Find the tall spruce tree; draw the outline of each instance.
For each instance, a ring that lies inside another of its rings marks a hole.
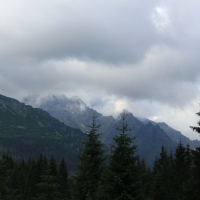
[[[187,180],[183,185],[183,195],[184,193],[183,199],[188,200],[198,200],[200,196],[200,147],[198,147],[194,150],[191,150],[192,165],[190,171],[190,175]]]
[[[197,124],[199,125],[199,126],[190,126],[191,129],[192,127],[193,131],[196,131],[198,133],[200,133],[200,120],[199,120]],[[200,111],[196,113],[200,118]]]
[[[200,195],[200,147],[195,148],[197,149],[191,151],[191,155],[192,161],[189,178],[188,179],[183,185],[184,199],[190,200],[195,200],[199,199]],[[200,119],[197,124],[199,125],[199,126],[191,126],[189,127],[193,129],[191,130],[198,132],[196,133],[200,133],[200,124]],[[200,111],[196,113],[200,118]]]
[[[173,158],[172,154],[169,156],[168,157],[167,151],[164,146],[162,146],[160,156],[155,162],[153,171],[154,173],[153,195],[155,200],[159,200],[161,199],[166,200],[170,199],[172,200],[176,199],[174,197],[173,175],[174,177],[173,170]]]
[[[62,159],[59,166],[58,175],[58,182],[60,186],[59,190],[61,198],[64,199],[70,199],[69,183],[68,182],[68,171],[66,163],[64,158],[62,158]]]
[[[76,191],[77,193],[76,198],[80,200],[92,200],[96,199],[96,191],[100,182],[102,182],[102,173],[104,169],[104,163],[105,159],[104,154],[103,145],[100,140],[100,134],[98,133],[97,132],[100,125],[96,125],[96,117],[97,116],[93,115],[92,120],[92,124],[87,126],[90,128],[90,131],[87,133],[88,141],[84,142],[84,148],[82,151],[81,155],[79,156],[80,160],[80,163],[78,167],[79,171],[77,175],[77,181],[76,185],[78,186]]]
[[[146,165],[143,159],[141,160],[143,161],[138,160],[137,164],[139,177],[140,177],[140,180],[142,187],[141,186],[143,196],[144,198],[150,200],[152,196],[153,182],[153,174],[151,170]]]
[[[174,172],[174,177],[173,175],[174,181],[174,185],[173,187],[175,191],[174,197],[177,197],[174,199],[183,199],[183,184],[188,180],[191,166],[191,158],[189,145],[186,147],[185,148],[181,142],[180,142],[176,149],[175,153],[174,164],[174,168],[173,166]]]
[[[16,198],[15,191],[13,191],[10,183],[12,179],[12,172],[14,168],[14,163],[11,157],[7,156],[2,156],[2,158],[0,158],[0,199],[11,200],[11,199],[15,200]]]
[[[38,184],[36,184],[38,190],[36,199],[39,200],[60,200],[60,195],[59,190],[60,186],[58,183],[58,179],[57,175],[58,175],[57,167],[54,156],[52,156],[49,163],[48,162],[46,163],[45,164],[43,168],[44,169],[45,169],[41,175],[40,176],[40,180]],[[46,166],[45,166],[46,164],[48,165]],[[46,162],[45,160],[44,162]]]
[[[136,147],[133,143],[134,138],[129,137],[127,133],[130,129],[125,119],[126,118],[126,114],[127,113],[123,112],[120,117],[121,117],[121,123],[122,121],[121,127],[117,127],[116,129],[120,133],[113,138],[114,142],[115,143],[111,145],[111,153],[109,162],[109,166],[111,173],[111,185],[112,185],[110,193],[112,199],[120,200],[124,199],[128,200],[135,199],[143,199],[142,195],[141,188],[137,166],[136,162],[138,158],[135,154]]]
[[[37,185],[38,189],[38,191],[36,199],[39,200],[56,200],[60,199],[59,188],[59,184],[57,182],[57,177],[53,175],[52,174],[51,167],[49,166],[47,170],[46,170],[44,175],[41,175],[41,177],[40,181]]]

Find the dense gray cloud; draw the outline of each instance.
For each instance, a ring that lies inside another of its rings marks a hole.
[[[0,82],[1,86],[0,93],[21,100],[30,94],[46,95],[53,94],[78,95],[89,105],[106,114],[112,114],[116,116],[123,108],[127,108],[138,116],[152,119],[165,121],[178,128],[191,137],[196,138],[187,127],[196,123],[195,113],[198,108],[200,73],[199,67],[200,59],[200,23],[200,14],[198,10],[200,2],[196,0],[192,0],[187,3],[179,0],[134,1],[126,0],[95,1],[89,0],[82,1],[78,0],[69,1],[57,0],[42,1],[34,0],[27,1],[23,0],[9,0],[0,2]],[[187,115],[189,124],[185,123]]]
[[[65,57],[74,57],[78,59],[89,59],[112,63],[121,62],[137,61],[143,57],[147,49],[157,40],[154,31],[154,27],[150,19],[154,6],[144,0],[140,2],[134,1],[99,1],[93,2],[88,0],[86,1],[68,1],[65,3],[62,1],[50,1],[46,2],[32,1],[20,1],[21,3],[12,1],[4,2],[5,5],[1,8],[1,18],[7,20],[1,23],[3,29],[1,33],[2,39],[4,40],[3,45],[2,55],[7,56],[14,54],[19,56],[36,57],[36,59],[47,59],[48,57],[57,59]],[[10,8],[9,13],[7,8]]]

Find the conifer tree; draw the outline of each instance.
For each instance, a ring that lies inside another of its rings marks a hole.
[[[41,177],[40,181],[37,185],[38,189],[37,198],[35,199],[40,200],[58,200],[60,196],[59,191],[59,186],[57,182],[57,176],[56,178],[53,174],[52,176],[52,172],[49,166],[47,170],[46,170],[44,175],[41,175]]]
[[[60,199],[59,187],[60,187],[58,183],[57,171],[57,167],[54,156],[52,156],[48,164],[48,162],[47,161],[47,166],[44,165],[44,170],[40,176],[40,180],[38,184],[36,184],[38,189],[37,198],[35,199],[42,200],[56,200]],[[45,164],[45,161],[44,162]]]
[[[26,175],[28,182],[27,180],[26,198],[25,196],[24,200],[28,200],[33,198],[35,195],[37,190],[36,185],[36,172],[35,174],[36,170],[36,161],[34,159],[30,159],[30,157],[27,164],[27,169],[26,173],[25,177]]]
[[[143,199],[142,195],[140,182],[139,180],[136,162],[138,158],[135,154],[136,147],[133,143],[134,138],[130,138],[127,133],[130,129],[128,126],[127,122],[125,120],[126,114],[124,111],[121,115],[122,124],[120,129],[118,126],[116,129],[120,133],[113,138],[114,142],[115,143],[111,145],[111,153],[109,163],[109,167],[112,175],[111,180],[112,187],[110,192],[112,199],[116,199],[118,200],[125,199],[129,200],[130,199]]]
[[[6,199],[11,200],[11,199],[15,200],[16,199],[14,193],[14,191],[12,190],[10,182],[11,182],[12,178],[12,172],[14,167],[14,163],[11,157],[4,154],[0,160],[0,199]]]
[[[24,160],[21,161],[15,164],[15,167],[12,174],[12,185],[15,192],[15,194],[18,200],[19,199],[26,199],[25,194],[26,196],[27,190],[27,180],[28,182],[26,174],[27,172],[27,165]]]
[[[173,176],[174,180],[174,184],[173,187],[175,191],[174,197],[176,197],[176,199],[183,199],[183,184],[188,180],[191,166],[191,162],[190,149],[188,144],[187,148],[183,146],[181,142],[180,142],[176,149],[175,153],[174,164],[174,168],[173,166],[174,171]]]
[[[199,125],[199,126],[190,126],[191,129],[193,129],[193,131],[197,131],[195,132],[200,133],[200,123],[200,119],[197,124]],[[200,111],[196,113],[198,117],[199,116],[200,117]]]
[[[64,158],[62,158],[62,159],[59,166],[58,175],[58,182],[60,187],[59,190],[61,198],[62,199],[69,199],[70,197],[69,187],[68,180],[68,171],[66,163]]]
[[[145,198],[146,199],[151,199],[152,195],[153,178],[153,174],[151,170],[150,169],[149,167],[148,169],[143,159],[140,163],[140,160],[138,160],[137,166],[138,170],[138,174],[140,174],[140,176],[139,176],[142,187],[141,186],[143,195]]]
[[[84,148],[82,151],[81,155],[79,156],[80,160],[80,163],[78,167],[79,171],[77,175],[77,185],[78,187],[76,191],[77,191],[78,195],[77,199],[81,200],[92,199],[97,199],[95,198],[96,192],[97,187],[98,189],[98,185],[102,180],[102,174],[104,167],[104,163],[105,159],[104,154],[103,145],[100,140],[100,134],[96,132],[98,131],[99,125],[96,125],[96,116],[93,115],[92,120],[92,125],[88,125],[89,129],[91,130],[87,133],[88,141],[84,142]]]
[[[50,173],[51,175],[56,177],[58,175],[57,166],[54,156],[51,156],[51,158],[49,162]]]
[[[164,147],[165,146],[162,146],[160,156],[156,161],[154,165],[154,169],[153,170],[154,174],[153,195],[155,200],[164,199],[162,200],[174,199],[173,196],[173,173],[172,174],[173,166],[173,158],[171,153],[171,156],[168,156],[167,151]]]
[[[197,150],[193,150],[191,151],[192,159],[192,164],[190,172],[190,175],[186,182],[183,185],[183,192],[184,194],[183,199],[188,200],[198,200],[200,196],[200,147],[199,147],[195,149]]]

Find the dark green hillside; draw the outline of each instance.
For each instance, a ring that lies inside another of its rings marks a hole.
[[[49,157],[53,154],[58,162],[59,162],[64,155],[67,162],[70,171],[73,171],[75,166],[78,161],[77,155],[79,150],[82,146],[82,141],[85,140],[85,136],[80,130],[69,127],[62,123],[58,120],[52,117],[46,112],[39,109],[33,108],[22,103],[16,100],[0,95],[0,154],[8,153],[20,159],[20,158],[37,157],[40,153],[45,154]]]

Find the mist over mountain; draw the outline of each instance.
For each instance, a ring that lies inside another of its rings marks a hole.
[[[67,125],[72,127],[77,128],[84,132],[88,131],[88,129],[87,125],[90,125],[92,117],[94,114],[97,118],[97,123],[102,125],[101,126],[100,130],[103,131],[108,127],[109,127],[111,122],[111,124],[116,120],[111,116],[106,116],[106,117],[94,110],[88,107],[80,98],[76,96],[69,98],[68,99],[65,95],[59,96],[58,96],[52,95],[54,96],[49,96],[41,98],[37,96],[30,96],[24,99],[23,103],[36,107],[40,108],[48,112],[52,116],[58,119],[62,122],[63,122]]]
[[[102,142],[108,146],[113,142],[113,137],[117,134],[116,127],[121,127],[121,122],[120,115],[116,119],[111,116],[103,116],[102,114],[91,108],[90,108],[77,96],[69,98],[63,95],[61,96],[57,96],[53,95],[53,96],[44,97],[40,99],[39,97],[35,97],[30,96],[24,99],[24,103],[32,105],[44,110],[50,113],[50,115],[58,119],[63,122],[67,125],[72,127],[77,128],[86,133],[88,129],[87,125],[91,124],[91,119],[94,114],[96,116],[97,124],[101,124],[99,131],[102,135],[101,136]],[[134,143],[138,146],[137,152],[146,162],[151,167],[155,158],[159,156],[160,150],[162,145],[165,146],[168,151],[173,151],[180,142],[185,145],[189,144],[191,148],[195,148],[200,145],[200,141],[193,141],[183,135],[178,131],[170,127],[163,122],[159,123],[154,122],[147,119],[139,119],[129,112],[125,110],[126,114],[126,121],[131,129],[132,130],[128,133],[130,137],[135,137]]]

